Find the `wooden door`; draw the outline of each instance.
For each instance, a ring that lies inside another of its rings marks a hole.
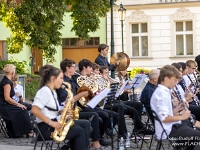
[[[1,60],[5,59],[3,57],[3,43],[4,42],[0,41],[0,60]]]
[[[63,59],[68,58],[74,60],[77,64],[80,60],[84,59],[87,59],[93,62],[94,62],[99,53],[98,50],[98,48],[97,47],[93,48],[95,47],[91,48],[63,48],[63,56],[62,54],[63,58],[62,56]]]
[[[32,59],[31,73],[36,73],[36,75],[39,71],[39,69],[42,65],[43,67],[43,60],[42,51],[38,49],[31,49],[32,56],[31,61]]]

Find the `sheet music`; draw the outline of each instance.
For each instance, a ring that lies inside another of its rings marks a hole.
[[[134,87],[136,89],[139,87],[144,80],[146,77],[147,79],[147,75],[145,74],[137,74],[134,78],[132,82],[133,86],[131,87]]]
[[[93,109],[94,109],[101,100],[107,96],[107,95],[110,91],[110,89],[106,88],[104,89],[89,101],[86,105]]]
[[[127,83],[127,84],[124,88],[124,90],[128,90],[132,88],[133,87],[133,83],[131,82],[132,83]]]
[[[125,86],[126,86],[129,81],[127,80],[121,87],[117,92],[115,96],[115,97],[119,97],[119,96],[122,92],[123,91]]]

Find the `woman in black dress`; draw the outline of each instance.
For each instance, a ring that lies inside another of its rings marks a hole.
[[[1,117],[5,120],[7,129],[8,130],[8,134],[10,138],[16,137],[20,137],[26,134],[26,135],[33,136],[32,125],[31,126],[29,115],[25,105],[18,103],[14,100],[12,98],[15,94],[13,86],[12,78],[14,77],[16,67],[12,64],[8,64],[4,66],[3,70],[5,74],[5,75],[1,82],[0,83],[0,113]]]

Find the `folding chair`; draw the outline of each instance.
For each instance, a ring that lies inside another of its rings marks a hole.
[[[6,129],[6,123],[0,115],[0,132],[3,132],[6,137],[10,137],[8,135],[7,127]]]
[[[151,121],[153,121],[150,117],[148,110],[145,106],[144,109],[145,107],[145,112],[147,116],[147,120],[145,121],[145,125],[144,129],[145,127],[144,131],[145,130],[143,134],[143,135],[142,139],[143,138],[140,148],[140,150],[142,150],[143,144],[145,140],[145,135],[146,135],[145,131],[148,129],[152,129],[150,130],[155,131],[154,123]],[[154,132],[151,136],[151,141],[150,142],[149,149],[151,149],[152,141],[153,141],[153,137],[155,134]]]
[[[35,117],[32,113],[30,116],[31,122],[32,123],[34,128],[36,131],[37,132],[36,137],[33,141],[32,139],[32,142],[35,141],[34,148],[34,150],[36,150],[36,147],[38,142],[38,138],[40,135],[42,139],[42,143],[40,149],[41,150],[43,150],[43,148],[46,150],[61,150],[60,143],[56,143],[57,145],[56,149],[54,148],[53,147],[53,146],[55,142],[52,140],[45,140],[40,130],[39,129],[39,128],[36,121],[35,122]]]
[[[161,138],[159,139],[156,138],[156,139],[158,143],[157,144],[156,150],[160,150],[160,149],[162,145],[163,150],[164,148],[162,144],[162,140],[164,140],[162,138],[164,133],[167,137],[168,140],[169,138],[169,137],[165,129],[164,128],[160,119],[155,111],[151,110],[155,120],[157,120],[161,126],[163,130],[161,134]],[[180,149],[178,150],[183,150],[187,148],[188,147],[181,144],[179,145],[181,146],[173,146],[175,145],[171,143],[173,143],[170,139],[169,142],[171,146],[172,146],[174,150]],[[180,140],[174,142],[178,143],[182,143],[184,141],[178,141]]]
[[[153,110],[151,110],[154,117],[154,120],[158,121],[161,126],[163,131],[162,130],[161,137],[159,140],[156,136],[156,139],[157,143],[156,150],[160,150],[162,145],[163,148],[164,150],[164,148],[162,144],[163,140],[162,138],[164,133],[167,137],[168,140],[168,135],[165,129],[164,128],[162,123],[156,112]]]

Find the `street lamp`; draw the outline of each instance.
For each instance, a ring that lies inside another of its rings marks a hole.
[[[113,14],[113,10],[114,0],[110,0],[111,15],[111,58],[114,53],[114,27]],[[111,77],[114,78],[115,78],[115,71],[111,71]],[[112,145],[112,150],[113,148],[113,143]]]
[[[125,21],[126,11],[126,10],[123,6],[121,2],[120,7],[118,10],[119,19],[121,22],[122,38],[122,52],[124,52],[124,40],[123,37],[124,39],[123,34],[123,21]]]

